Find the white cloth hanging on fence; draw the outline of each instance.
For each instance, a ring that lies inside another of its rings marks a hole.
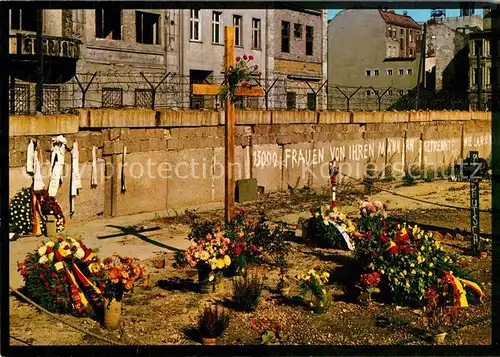
[[[123,149],[122,159],[121,178],[121,191],[122,193],[126,192],[125,175],[125,162],[127,150],[127,148],[125,145]]]
[[[26,168],[27,173],[31,175],[35,174],[34,173],[34,168],[35,148],[35,144],[31,138],[27,148]]]
[[[97,186],[97,147],[95,146],[93,146],[92,151],[92,163],[91,182],[91,188],[96,188]]]
[[[43,163],[43,159],[42,152],[40,148],[38,141],[36,144],[36,148],[34,158],[34,174],[33,187],[34,191],[39,191],[44,189],[45,185],[43,181],[43,177],[41,171]]]
[[[55,197],[59,188],[62,183],[62,179],[64,166],[64,158],[66,149],[66,145],[67,141],[61,134],[56,138],[51,139],[54,141],[52,150],[51,163],[51,178],[48,191],[50,197]]]
[[[72,160],[71,165],[71,170],[70,193],[70,216],[74,214],[75,210],[75,198],[78,194],[80,189],[82,188],[80,175],[79,168],[79,152],[78,145],[77,141],[75,141],[72,148],[71,153]]]

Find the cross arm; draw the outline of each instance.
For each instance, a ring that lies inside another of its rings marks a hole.
[[[192,95],[218,95],[223,89],[223,85],[211,84],[192,84]],[[253,86],[251,87],[237,87],[235,94],[238,96],[253,96],[257,97],[260,96],[264,96],[264,92],[263,87],[259,86]]]

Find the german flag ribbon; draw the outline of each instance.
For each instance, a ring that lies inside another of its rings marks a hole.
[[[445,275],[448,279],[453,287],[454,293],[455,294],[459,295],[459,301],[458,305],[461,307],[469,307],[468,302],[466,297],[466,293],[461,283],[459,278],[456,277],[450,272],[443,271]]]
[[[91,287],[97,294],[101,294],[101,293],[100,289],[95,286],[81,271],[75,263],[73,261],[72,265],[77,277],[78,277],[79,281],[86,287]]]
[[[41,216],[39,212],[40,210],[40,203],[37,199],[36,195],[32,189],[30,190],[32,201],[32,208],[31,206],[32,212],[32,233],[37,236],[41,235],[42,234],[41,227]]]
[[[468,280],[460,278],[456,278],[463,284],[464,288],[468,288],[472,289],[475,293],[479,295],[480,301],[481,301],[484,294],[478,284]]]
[[[70,283],[73,300],[77,309],[80,314],[85,311],[87,315],[91,317],[95,315],[95,313],[92,307],[87,299],[79,287],[75,278],[75,277],[68,267],[66,265],[66,272]]]

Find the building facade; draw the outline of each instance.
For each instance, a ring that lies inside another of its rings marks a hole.
[[[53,109],[43,112],[55,112],[76,107],[122,107],[217,108],[221,105],[215,96],[191,96],[191,85],[195,83],[223,83],[224,26],[235,26],[235,56],[252,55],[263,77],[255,82],[266,89],[266,98],[242,98],[238,104],[242,108],[267,108],[312,109],[321,108],[325,96],[319,94],[327,88],[321,85],[326,79],[326,10],[288,9],[233,10],[227,9],[175,9],[161,10],[121,9],[117,6],[92,9],[64,10],[42,10],[43,41],[56,36],[71,42],[73,47],[78,43],[78,53],[72,57],[72,67],[50,87],[58,95],[52,94]],[[11,54],[15,54],[18,44],[26,43],[20,36],[36,38],[36,21],[34,11],[11,10]],[[13,74],[11,113],[33,112],[34,78]],[[38,57],[33,53],[31,67],[24,72],[33,72]],[[16,102],[28,100],[28,105],[16,106]],[[59,67],[54,65],[50,72],[56,72]],[[27,87],[29,93],[21,98]],[[45,83],[50,82],[46,72]]]
[[[355,103],[356,108],[371,110],[384,109],[389,107],[413,90],[417,86],[420,61],[420,51],[422,36],[422,29],[412,18],[405,15],[398,15],[391,11],[373,10],[342,10],[328,23],[328,106],[332,109],[348,109],[346,105],[347,99],[350,104]]]

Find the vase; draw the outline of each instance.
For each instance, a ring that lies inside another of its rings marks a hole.
[[[215,338],[208,338],[202,337],[201,340],[202,340],[202,344],[205,345],[216,345],[217,339]]]
[[[120,324],[121,312],[121,301],[117,301],[114,297],[112,300],[106,299],[104,301],[104,326],[110,329],[114,329],[118,328]]]
[[[211,273],[204,270],[198,270],[198,278],[200,290],[201,293],[209,293],[214,291],[215,287],[215,280],[209,281],[209,275]]]
[[[437,333],[433,335],[433,342],[436,344],[443,344],[445,340],[445,338],[447,334],[446,332],[440,332],[442,333]]]
[[[314,312],[317,314],[321,314],[325,312],[325,303],[324,299],[318,298],[317,297],[316,302],[314,308]]]
[[[215,287],[214,291],[217,293],[223,293],[224,291],[224,283],[223,276],[222,274],[218,274],[216,277]]]
[[[45,226],[46,230],[45,235],[48,237],[55,237],[57,234],[57,230],[56,217],[53,215],[47,215],[46,218]]]

